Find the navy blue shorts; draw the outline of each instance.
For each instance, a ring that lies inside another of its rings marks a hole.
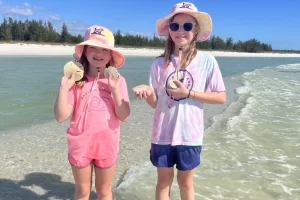
[[[200,160],[201,146],[191,146],[181,145],[175,146],[167,145],[151,144],[150,155],[150,159],[152,163],[155,167],[161,168],[172,167],[176,164],[177,169],[182,171],[191,170],[195,168],[199,165],[200,165]]]

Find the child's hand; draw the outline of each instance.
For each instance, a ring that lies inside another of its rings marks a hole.
[[[144,99],[146,99],[153,94],[154,94],[154,92],[153,88],[147,85],[141,85],[137,86],[133,88],[132,89],[133,93],[134,91],[135,98]]]
[[[111,91],[112,91],[119,88],[120,86],[120,79],[119,75],[117,78],[114,78],[112,74],[109,73],[108,78],[108,85]]]
[[[177,99],[180,98],[186,98],[188,96],[189,90],[178,80],[173,80],[173,82],[179,87],[175,89],[167,89],[168,93],[172,95],[173,97]]]
[[[66,76],[64,76],[62,77],[60,87],[63,88],[67,89],[68,91],[75,83],[75,72],[73,72],[70,78]]]

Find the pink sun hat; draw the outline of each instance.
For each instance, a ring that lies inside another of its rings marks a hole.
[[[175,15],[181,13],[188,14],[195,18],[197,21],[199,25],[200,29],[200,31],[197,36],[196,41],[201,42],[207,40],[210,35],[212,31],[212,22],[211,18],[207,13],[203,12],[199,12],[197,8],[196,8],[194,4],[187,2],[180,2],[182,3],[178,3],[173,6],[171,11],[170,14],[157,20],[156,23],[156,29],[159,36],[168,36],[169,34],[169,25],[168,27],[171,18]]]
[[[80,43],[75,46],[75,59],[79,61],[81,57],[84,49],[84,46],[87,45],[104,48],[107,49],[111,50],[111,52],[114,63],[117,67],[121,67],[124,63],[125,59],[122,53],[115,49],[114,44],[114,36],[112,32],[108,29],[102,26],[94,25],[93,25],[86,30],[84,38],[84,42]]]

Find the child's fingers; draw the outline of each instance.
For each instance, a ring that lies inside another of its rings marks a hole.
[[[139,92],[139,98],[142,99],[143,99],[143,92],[141,92],[143,91]]]
[[[143,98],[146,99],[147,99],[149,95],[148,96],[148,92],[149,91],[145,90],[143,92]]]
[[[183,86],[182,82],[178,80],[173,80],[173,81],[179,88]]]
[[[137,87],[132,88],[133,93],[134,92],[138,92],[139,90],[139,86],[135,86]]]
[[[141,87],[137,86],[137,87],[132,88],[132,90],[135,96],[135,98],[144,99],[145,99],[152,94],[151,93],[151,92]]]
[[[140,95],[138,91],[134,91],[135,98],[139,98]]]
[[[173,89],[169,89],[168,87],[167,92],[172,95],[172,92],[175,90]]]
[[[143,85],[139,85],[132,88],[133,92],[135,89],[135,91],[139,90],[139,91],[144,89],[146,87]]]
[[[143,94],[143,98],[146,99],[147,99],[148,95],[147,97],[147,92],[144,92]]]
[[[137,90],[133,88],[132,91],[135,95],[136,94],[139,92]]]

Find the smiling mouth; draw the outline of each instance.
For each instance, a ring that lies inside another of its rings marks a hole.
[[[103,61],[103,59],[101,58],[97,58],[93,57],[94,60],[99,61]]]
[[[184,36],[178,36],[175,38],[180,39],[186,39],[188,37]]]

